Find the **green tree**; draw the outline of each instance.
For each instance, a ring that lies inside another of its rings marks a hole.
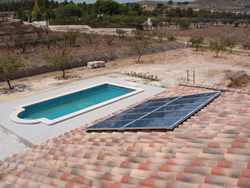
[[[35,21],[39,21],[43,19],[45,15],[44,12],[43,14],[40,8],[38,0],[35,0],[34,5],[34,6],[33,10],[31,14],[32,16],[32,20]]]
[[[40,27],[33,26],[33,31],[37,33],[37,36],[31,40],[33,40],[32,44],[33,43],[32,47],[33,45],[33,49],[34,48],[39,40],[42,38],[42,33],[46,31],[45,30],[44,27],[40,26]]]
[[[70,50],[66,48],[62,48],[62,51],[52,56],[46,55],[46,58],[48,62],[58,67],[62,70],[63,74],[62,76],[65,80],[66,77],[65,76],[65,71],[67,67],[72,61],[72,56],[70,54]]]
[[[77,5],[72,4],[68,4],[64,6],[60,6],[56,11],[56,16],[60,18],[78,17],[79,19],[82,16],[83,12],[81,8]]]
[[[171,0],[167,2],[169,3],[167,4],[172,5],[173,3],[173,1]]]
[[[69,41],[70,46],[74,46],[75,44],[75,42],[78,36],[79,36],[79,32],[75,31],[69,31],[65,33],[63,33],[63,37],[65,41]]]
[[[22,51],[20,52],[25,53],[27,45],[30,41],[30,39],[25,37],[17,37],[15,38],[14,39],[14,43],[15,47],[20,48],[21,48]]]
[[[161,3],[157,3],[157,7],[155,8],[160,9],[164,7],[165,6]]]
[[[190,40],[190,41],[192,44],[192,46],[196,48],[196,51],[198,51],[201,46],[201,45],[204,41],[204,38],[203,37],[199,37],[195,36],[197,37],[192,37]]]
[[[215,51],[216,52],[216,56],[217,58],[220,51],[225,51],[226,49],[224,43],[222,43],[218,41],[213,40],[209,42],[211,43],[210,44],[209,47],[211,51]]]
[[[47,49],[50,50],[50,48],[54,41],[55,37],[53,36],[47,35],[47,37],[41,41],[47,46]]]
[[[24,66],[24,64],[20,61],[18,60],[14,57],[9,56],[7,57],[3,58],[5,59],[0,60],[0,73],[3,77],[4,79],[8,84],[10,90],[14,89],[13,88],[10,83],[10,79],[11,75],[15,74],[19,69],[20,68]]]
[[[186,13],[187,17],[193,17],[194,12],[192,8],[188,8]]]
[[[225,45],[225,47],[229,48],[230,53],[232,54],[232,50],[236,45],[237,44],[236,41],[230,39],[226,39],[224,43]]]
[[[45,28],[41,26],[39,27],[33,26],[33,28],[32,28],[34,32],[38,33],[37,34],[37,38],[39,38],[39,40],[42,36],[43,32],[45,32]]]
[[[132,40],[131,44],[131,48],[132,52],[136,52],[134,53],[138,54],[137,62],[139,63],[140,61],[141,56],[145,53],[150,49],[150,42],[149,44],[148,40],[139,40],[133,39],[135,40]]]
[[[112,0],[97,0],[95,4],[95,9],[97,13],[102,14],[110,14],[108,15],[118,14],[120,9],[118,8],[120,7],[119,3],[116,2]]]
[[[135,39],[140,40],[146,39],[144,38],[146,37],[144,32],[140,30],[135,30],[133,31],[132,32],[133,36],[134,34]]]
[[[167,33],[166,35],[166,31],[162,30],[160,30],[156,32],[156,37],[158,38],[159,42],[162,42],[164,37],[166,37]]]
[[[15,35],[17,36],[13,38],[15,47],[21,48],[22,49],[22,53],[25,53],[26,48],[27,44],[33,39],[24,36],[28,29],[28,27],[23,25],[24,24],[17,23],[13,23],[14,31],[13,29]]]
[[[20,7],[17,12],[18,18],[19,20],[20,18],[21,22],[23,22],[26,16],[26,14],[23,8],[24,7]]]
[[[27,31],[28,30],[28,26],[26,26],[18,22],[19,23],[12,23],[13,29],[14,30],[12,30],[14,34],[15,34],[19,37],[22,38]]]

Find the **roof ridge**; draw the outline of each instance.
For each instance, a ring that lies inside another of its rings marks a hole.
[[[233,92],[245,94],[250,95],[250,88],[241,89],[237,89],[228,87],[220,87],[218,86],[216,87],[208,85],[197,84],[193,85],[195,84],[188,84],[182,83],[184,84],[180,83],[182,84],[178,84],[179,86],[192,87],[196,88],[209,89],[217,91],[229,92]]]

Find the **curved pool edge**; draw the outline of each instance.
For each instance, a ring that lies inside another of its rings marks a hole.
[[[69,92],[68,92],[58,95],[40,100],[30,103],[25,104],[14,108],[15,110],[10,116],[10,118],[13,122],[23,124],[32,124],[43,123],[47,125],[52,125],[66,120],[85,113],[99,108],[115,102],[126,98],[135,95],[144,91],[144,89],[133,86],[131,86],[120,84],[109,82],[103,82],[101,83],[79,89]],[[51,120],[50,120],[46,118],[33,119],[35,120],[23,119],[19,118],[18,115],[26,109],[22,108],[29,105],[31,105],[49,100],[67,95],[80,91],[88,89],[94,87],[99,86],[104,84],[108,84],[116,86],[130,89],[135,90],[127,94],[108,100],[90,107],[77,111],[61,117]]]

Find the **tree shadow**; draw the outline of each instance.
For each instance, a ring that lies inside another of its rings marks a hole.
[[[213,56],[214,58],[219,59],[228,59],[228,57],[222,56]]]
[[[17,84],[19,85],[15,85],[14,87],[15,88],[11,90],[8,88],[2,88],[4,89],[0,90],[0,94],[7,94],[16,93],[20,93],[26,91],[31,91],[33,90],[31,86],[29,85],[21,84]]]
[[[81,79],[81,76],[75,75],[66,75],[64,79],[62,76],[57,76],[53,78],[57,80],[59,81],[62,80],[66,80],[77,79]]]

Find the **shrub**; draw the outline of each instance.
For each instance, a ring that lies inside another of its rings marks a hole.
[[[225,47],[228,47],[230,52],[231,53],[232,53],[232,49],[236,46],[236,41],[230,39],[226,39],[224,43]]]
[[[176,39],[176,37],[171,35],[167,37],[168,41],[175,41]]]

